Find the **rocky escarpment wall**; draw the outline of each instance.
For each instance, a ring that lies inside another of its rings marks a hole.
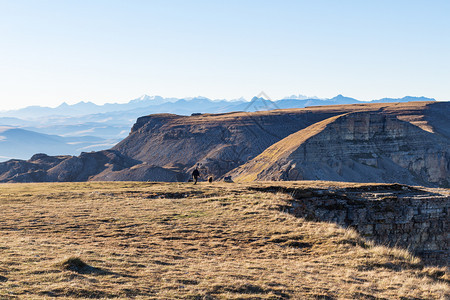
[[[438,117],[437,129],[431,126],[432,122],[424,122],[421,116],[406,116],[381,110],[377,111],[354,112],[332,117],[316,123],[292,134],[269,147],[257,156],[229,173],[237,181],[271,180],[275,181],[316,180],[377,183],[397,183],[435,187],[450,188],[450,141],[442,127],[450,127],[445,117]]]
[[[309,220],[334,222],[345,227],[353,227],[363,236],[380,244],[405,248],[422,258],[425,263],[440,265],[450,265],[449,244],[450,237],[449,224],[449,214],[450,196],[428,191],[424,191],[400,185],[385,185],[383,186],[371,186],[354,189],[349,188],[336,190],[288,189],[283,190],[293,195],[293,199],[288,211],[296,216],[305,218]]]

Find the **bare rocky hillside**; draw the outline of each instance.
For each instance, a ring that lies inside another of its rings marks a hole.
[[[234,170],[229,174],[237,180],[249,181],[256,180],[314,180],[318,179],[338,181],[387,182],[400,182],[409,184],[424,185],[449,186],[450,178],[450,145],[448,135],[448,117],[441,114],[450,106],[441,104],[439,109],[428,109],[434,105],[410,107],[400,112],[398,107],[392,106],[373,111],[346,113],[323,120],[293,134],[268,148],[254,159]],[[441,115],[438,117],[433,116],[437,111]]]
[[[112,149],[128,156],[152,165],[157,165],[183,173],[189,173],[199,163],[203,175],[210,175],[217,178],[253,158],[271,145],[279,141],[285,137],[318,121],[336,114],[334,110],[321,110],[315,111],[300,109],[296,110],[284,110],[250,113],[206,114],[195,116],[183,116],[164,114],[152,115],[140,118],[133,127],[129,136]]]

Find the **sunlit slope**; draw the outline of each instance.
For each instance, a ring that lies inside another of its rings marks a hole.
[[[398,107],[387,107],[377,111],[355,112],[335,116],[314,124],[287,137],[271,146],[256,157],[228,174],[236,181],[271,180],[327,180],[369,182],[400,182],[410,184],[428,184],[447,187],[450,180],[450,144],[441,119],[437,120],[424,108],[418,111],[416,105],[414,110],[407,108],[399,112]]]
[[[435,102],[412,102],[410,103],[386,103],[320,106],[297,109],[283,109],[254,112],[240,112],[220,114],[207,114],[191,116],[180,116],[169,114],[157,114],[139,118],[131,130],[130,135],[113,148],[130,157],[154,165],[189,173],[196,164],[200,163],[204,168],[203,172],[216,177],[221,177],[227,172],[245,163],[259,154],[275,143],[292,134],[307,127],[331,117],[352,112],[372,112],[383,111],[390,114],[414,118],[417,124],[422,121],[429,105],[434,105]]]

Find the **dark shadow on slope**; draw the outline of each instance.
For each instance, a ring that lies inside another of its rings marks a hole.
[[[77,257],[72,257],[63,261],[63,262],[59,264],[62,268],[62,269],[71,271],[75,272],[79,274],[83,274],[104,275],[113,275],[122,277],[126,277],[135,278],[135,276],[124,274],[114,272],[92,266],[84,262],[84,261]]]
[[[345,228],[354,228],[360,235],[362,239],[345,241],[345,243],[365,248],[371,246],[363,240],[370,240],[380,245],[407,249],[417,256],[421,258],[424,265],[448,266],[450,258],[448,246],[449,219],[448,215],[450,200],[450,196],[429,189],[425,190],[418,187],[414,187],[398,184],[381,184],[379,185],[362,185],[357,187],[341,188],[332,187],[328,188],[290,188],[281,186],[257,187],[249,187],[250,190],[272,193],[284,193],[289,195],[293,198],[279,209],[283,211],[306,220],[312,221],[333,222]],[[393,266],[386,264],[385,268],[404,268],[404,264]],[[422,268],[423,266],[411,265],[407,268]]]
[[[40,295],[50,297],[68,297],[72,298],[91,299],[95,299],[118,298],[121,296],[119,295],[110,294],[100,290],[88,289],[72,288],[68,288],[64,289],[63,288],[59,289],[55,289],[48,291],[44,291],[39,293]]]
[[[210,288],[209,295],[222,294],[230,294],[247,295],[253,297],[250,299],[262,299],[262,295],[266,299],[265,295],[272,293],[274,298],[272,299],[291,299],[290,295],[285,292],[293,292],[291,291],[287,291],[284,289],[269,288],[265,288],[260,286],[246,283],[238,284],[231,286],[215,285]]]

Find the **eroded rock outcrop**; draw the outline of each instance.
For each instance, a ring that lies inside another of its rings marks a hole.
[[[297,131],[325,118],[335,115],[337,111],[324,109],[314,111],[298,109],[300,110],[282,110],[251,113],[205,114],[197,116],[181,116],[165,114],[152,115],[140,118],[133,127],[129,136],[113,148],[125,155],[152,165],[156,165],[185,174],[189,174],[197,163],[201,164],[201,174],[217,178],[247,161],[263,151],[272,144]]]
[[[239,181],[264,180],[321,180],[363,182],[399,182],[407,184],[449,187],[450,179],[450,141],[446,135],[437,132],[446,130],[442,128],[443,122],[439,120],[441,126],[435,126],[434,118],[427,123],[423,115],[411,113],[405,114],[398,114],[389,109],[377,111],[347,113],[323,120],[293,134],[268,148],[262,153],[252,160],[229,173],[234,178]]]
[[[72,156],[49,156],[45,154],[40,153],[32,156],[29,161],[19,160],[10,160],[6,162],[0,164],[0,182],[40,182],[47,181],[46,172],[51,168],[58,165],[65,160],[70,158]]]
[[[258,189],[276,193],[281,192],[287,193],[292,196],[292,201],[286,210],[293,215],[315,221],[323,221],[336,223],[344,227],[352,227],[369,240],[373,240],[378,244],[401,247],[410,250],[423,259],[425,263],[450,266],[450,248],[449,221],[450,193],[441,189],[431,189],[415,188],[399,184],[385,185],[372,185],[350,188],[305,189],[276,186],[265,188]]]
[[[79,156],[59,156],[55,157],[42,154],[36,154],[29,161],[17,160],[9,161],[0,165],[4,171],[0,177],[0,182],[63,182],[86,181],[96,181],[100,180],[113,181],[124,181],[128,180],[147,181],[177,181],[178,173],[156,166],[149,165],[125,156],[119,152],[114,150],[103,150],[105,151],[83,153]]]
[[[416,103],[351,105],[312,107],[304,109],[296,109],[265,111],[250,113],[242,112],[222,114],[207,114],[192,116],[180,116],[169,114],[157,114],[139,118],[131,131],[129,136],[113,148],[130,157],[150,164],[172,169],[182,173],[188,174],[197,163],[201,164],[205,172],[216,177],[222,177],[225,173],[255,157],[273,144],[295,132],[331,117],[350,112],[368,111],[377,112],[381,110],[406,117],[419,115],[423,117],[424,111],[431,102],[414,102]]]

